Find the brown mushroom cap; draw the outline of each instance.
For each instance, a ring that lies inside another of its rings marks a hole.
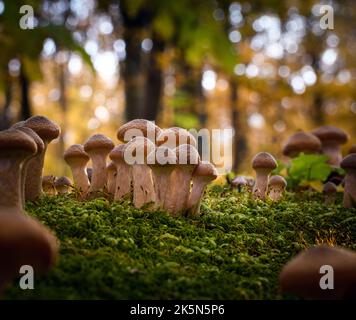
[[[72,161],[73,160],[78,160],[83,161],[84,164],[86,164],[89,160],[90,159],[88,154],[85,151],[83,145],[78,144],[74,144],[67,149],[64,154],[64,160],[68,163]]]
[[[333,182],[329,181],[325,183],[323,187],[323,193],[329,194],[334,193],[338,192],[337,191],[337,187]]]
[[[25,121],[24,126],[30,128],[37,133],[42,140],[47,142],[51,141],[59,136],[61,131],[59,126],[55,123],[47,118],[43,116],[33,116]]]
[[[347,155],[341,162],[340,164],[341,168],[345,169],[346,171],[349,170],[355,170],[356,168],[356,154],[354,153],[350,153],[352,154]]]
[[[194,146],[187,144],[183,144],[174,149],[175,154],[176,153],[178,164],[191,164],[198,165],[200,162],[200,156],[197,150]]]
[[[351,146],[348,152],[348,154],[355,153],[356,153],[356,144],[355,144]]]
[[[158,147],[168,142],[172,143],[173,141],[174,145],[166,145],[167,147],[174,148],[178,147],[181,144],[189,144],[194,146],[196,148],[197,144],[195,137],[191,134],[190,134],[188,130],[182,128],[176,127],[172,127],[172,128],[161,130],[160,134],[157,137],[156,143]]]
[[[277,163],[275,159],[270,153],[266,152],[261,152],[257,154],[256,154],[252,160],[252,168],[255,169],[271,169],[271,171],[277,168]]]
[[[159,127],[152,122],[145,119],[135,119],[123,125],[118,129],[117,136],[118,139],[123,142],[127,142],[129,141],[125,141],[125,135],[128,130],[133,129],[140,130],[141,132],[138,136],[149,137],[149,135],[154,133],[154,137],[153,138],[157,137],[161,130]]]
[[[20,151],[26,156],[34,155],[37,151],[37,146],[34,140],[30,136],[23,132],[19,130],[15,129],[5,130],[0,132],[0,153],[4,153],[11,150],[16,151]]]
[[[318,128],[313,130],[314,131],[310,132],[319,138],[321,142],[332,141],[336,142],[339,144],[343,144],[347,142],[348,141],[348,137],[346,133],[342,130],[339,128],[332,126],[327,125],[329,126],[322,126]]]
[[[17,129],[21,127],[24,127],[25,121],[20,121],[16,123],[11,126],[11,129]]]
[[[87,140],[84,144],[84,149],[86,153],[90,152],[94,150],[104,150],[111,151],[114,147],[115,146],[112,140],[105,136],[105,135],[100,134],[96,134],[87,139]]]
[[[209,179],[214,180],[217,178],[218,174],[216,169],[214,165],[207,161],[203,161],[199,163],[199,164],[196,168],[193,173],[194,176],[209,177]]]
[[[111,151],[109,155],[109,158],[112,160],[122,160],[124,159],[124,155],[126,146],[126,144],[121,144],[119,145],[114,147]]]
[[[286,182],[285,178],[279,175],[275,175],[269,178],[268,186],[278,186],[284,188],[287,186],[287,182]]]
[[[43,141],[36,132],[35,132],[31,129],[27,127],[22,126],[18,125],[20,126],[12,126],[11,128],[21,131],[25,133],[33,139],[37,146],[37,153],[41,153],[44,150],[45,146]]]
[[[62,177],[58,177],[55,181],[55,187],[61,187],[65,186],[70,187],[72,186],[72,182],[69,178],[65,176],[60,176]]]
[[[155,146],[153,142],[145,137],[139,136],[137,136],[131,140],[126,144],[125,151],[124,150],[125,154],[124,156],[129,155],[139,158],[139,162],[141,162],[137,164],[141,164],[146,163],[148,154],[150,154],[155,148]]]
[[[300,153],[303,152],[307,154],[312,153],[318,153],[321,149],[321,142],[315,135],[301,131],[299,131],[288,138],[283,148],[283,153],[285,156],[292,157],[296,156]]]
[[[279,281],[281,287],[284,292],[294,293],[306,298],[315,298],[330,297],[343,298],[343,296],[348,290],[348,286],[356,285],[356,253],[350,250],[336,247],[332,247],[325,245],[310,248],[299,254],[285,265],[280,275]],[[324,265],[330,265],[334,270],[335,282],[335,286],[334,290],[321,290],[319,282],[321,277],[320,268]],[[342,295],[340,296],[333,296],[335,295]]]

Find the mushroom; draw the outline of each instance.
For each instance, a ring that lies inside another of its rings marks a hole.
[[[89,189],[89,193],[95,193],[104,189],[107,180],[106,165],[106,160],[109,153],[114,148],[114,144],[112,140],[101,134],[95,134],[88,139],[84,144],[84,149],[90,157],[93,165],[92,181]]]
[[[289,137],[285,144],[283,148],[283,155],[287,156],[291,158],[297,157],[300,153],[311,154],[319,153],[321,149],[321,143],[319,139],[315,135],[302,131],[298,131],[298,132]]]
[[[25,196],[26,200],[35,201],[42,193],[42,174],[44,162],[45,155],[47,148],[48,144],[59,136],[61,131],[58,125],[47,118],[43,116],[33,116],[24,122],[23,126],[27,127],[33,130],[42,140],[44,144],[44,148],[42,152],[40,152],[32,159],[31,159],[27,165],[32,170],[29,172],[27,172],[25,182]]]
[[[127,164],[125,160],[124,153],[126,144],[121,144],[113,148],[109,155],[109,156],[112,161],[116,166],[116,178],[115,185],[114,200],[117,201],[128,195],[130,195],[132,191],[132,169],[131,165]]]
[[[237,188],[238,192],[242,192],[240,191],[248,186],[248,184],[247,179],[245,177],[241,176],[237,176],[231,181],[231,185],[233,188]]]
[[[340,164],[342,168],[346,171],[346,175],[344,179],[344,193],[343,204],[345,208],[356,208],[356,154],[354,153],[348,155],[342,160]]]
[[[355,144],[351,146],[348,152],[348,154],[356,153],[356,144]]]
[[[295,294],[306,299],[339,299],[356,298],[355,294],[356,284],[356,252],[342,248],[322,245],[310,248],[300,253],[284,266],[279,278],[279,283],[282,291]],[[321,289],[321,279],[326,271],[321,271],[324,266],[329,266],[333,268],[333,277],[335,282],[332,289]]]
[[[21,172],[21,196],[22,206],[24,209],[25,201],[25,184],[27,172],[27,169],[29,161],[30,160],[36,156],[36,155],[41,153],[44,149],[44,144],[41,138],[31,129],[27,127],[24,127],[23,125],[25,121],[21,121],[13,125],[13,126],[10,128],[19,130],[25,133],[31,137],[33,139],[37,146],[37,150],[36,154],[31,157],[28,158],[23,162]]]
[[[177,158],[175,152],[169,148],[163,146],[155,149],[148,155],[147,160],[148,166],[152,169],[152,174],[155,190],[155,195],[156,207],[162,209],[166,209],[165,205],[167,193],[169,192],[169,190],[171,175],[173,171],[177,165]]]
[[[184,212],[186,210],[191,188],[191,183],[193,172],[200,162],[200,157],[198,152],[194,146],[186,144],[184,144],[174,149],[177,157],[178,165],[173,172],[171,177],[171,181],[170,185],[169,192],[166,199],[167,203],[166,206],[168,211],[174,215],[177,215]]]
[[[107,181],[106,188],[108,193],[114,196],[116,189],[116,181],[117,171],[116,166],[114,162],[110,162],[108,166],[107,167]],[[109,155],[110,157],[110,154]]]
[[[55,187],[59,195],[60,193],[61,195],[69,193],[69,192],[72,187],[72,182],[69,178],[65,176],[61,176],[55,180]]]
[[[336,127],[332,126],[323,126],[316,129],[310,132],[320,139],[322,146],[322,153],[329,157],[328,163],[334,166],[338,167],[342,159],[342,155],[340,151],[340,146],[348,141],[348,137],[346,133],[342,130]]]
[[[135,119],[121,126],[118,130],[117,134],[117,138],[124,143],[128,142],[135,137],[145,137],[155,143],[156,138],[162,130],[152,122],[144,119]]]
[[[147,158],[148,154],[154,150],[155,146],[150,140],[146,138],[141,136],[137,136],[127,143],[124,152],[124,160],[130,165],[132,165],[133,195],[133,203],[136,208],[141,208],[143,205],[155,202],[155,192],[152,178],[151,171],[147,164]]]
[[[84,194],[88,191],[90,184],[85,170],[88,162],[90,158],[88,154],[84,151],[84,147],[79,144],[74,144],[67,149],[64,154],[64,159],[66,163],[71,167],[72,174],[74,181],[74,185],[78,190]]]
[[[333,182],[329,181],[325,183],[323,187],[323,192],[325,196],[325,205],[331,205],[335,203],[335,196],[337,191],[337,187]]]
[[[287,185],[287,183],[285,179],[281,176],[279,175],[275,175],[271,177],[270,178],[268,183],[269,189],[269,197],[274,201],[279,201],[282,199],[283,195],[283,193]]]
[[[191,134],[185,129],[177,127],[172,127],[172,128],[161,130],[160,134],[157,136],[156,145],[159,146],[164,146],[173,149],[183,144],[188,144],[193,146],[196,147],[197,145],[195,137]]]
[[[187,205],[188,213],[193,216],[198,216],[200,213],[200,208],[203,195],[207,185],[212,181],[216,179],[218,175],[216,168],[208,161],[201,161],[193,172],[192,184],[192,188]]]
[[[55,184],[56,177],[52,175],[42,176],[42,188],[45,194],[50,195],[56,195],[56,191]]]
[[[260,152],[253,157],[252,163],[252,167],[256,173],[256,181],[254,187],[253,193],[255,198],[258,198],[262,200],[265,200],[268,182],[269,174],[273,170],[277,167],[277,163],[274,157],[270,153],[264,152]]]
[[[18,275],[19,270],[22,265],[30,265],[38,272],[46,271],[54,262],[57,254],[58,248],[57,240],[48,229],[36,220],[24,214],[22,210],[20,181],[21,177],[21,167],[24,161],[35,154],[37,150],[36,144],[32,138],[23,132],[13,129],[0,131],[0,262],[0,293],[11,278]]]

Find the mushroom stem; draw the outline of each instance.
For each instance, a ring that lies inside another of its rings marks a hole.
[[[103,157],[103,155],[99,153],[97,154],[93,153],[89,153],[92,161],[93,166],[93,170],[92,181],[90,187],[90,191],[98,191],[103,189],[106,183],[107,179],[106,161],[106,157]]]
[[[107,192],[112,195],[116,194],[115,193],[116,187],[116,179],[117,175],[116,171],[110,170],[108,170],[107,175]]]
[[[273,186],[272,188],[271,186],[269,193],[269,197],[270,197],[272,201],[279,201],[281,200],[283,196],[282,195],[283,189],[281,187],[277,186]]]
[[[193,177],[193,185],[191,193],[187,204],[188,212],[191,215],[195,216],[199,214],[200,210],[201,202],[204,192],[209,181],[203,181],[200,179]]]
[[[340,144],[336,143],[328,142],[327,144],[324,140],[324,142],[322,145],[322,153],[327,156],[329,157],[328,162],[328,163],[332,165],[339,166],[339,165],[342,160],[342,156],[340,150]]]
[[[350,170],[347,174],[345,178],[344,196],[343,200],[343,204],[345,208],[356,208],[356,170]]]
[[[145,164],[135,164],[132,166],[133,186],[133,200],[135,208],[141,208],[145,204],[155,202],[155,195],[151,172],[150,168]]]
[[[117,161],[115,162],[117,170],[115,187],[116,189],[114,195],[114,200],[116,201],[120,200],[127,195],[131,193],[132,189],[132,167],[125,162],[123,161]]]
[[[256,178],[255,185],[253,191],[254,197],[263,200],[265,200],[268,183],[268,178],[270,171],[269,169],[257,169],[256,172]]]
[[[151,167],[152,171],[152,176],[153,178],[156,197],[155,202],[156,200],[156,207],[164,209],[165,205],[166,197],[168,190],[169,192],[170,179],[173,168],[171,167]]]
[[[85,167],[81,166],[72,165],[71,168],[73,178],[75,187],[79,188],[84,194],[88,191],[90,185],[89,182],[88,178],[86,174]]]

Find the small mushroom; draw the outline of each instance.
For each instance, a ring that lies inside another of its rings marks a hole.
[[[39,273],[48,270],[50,266],[54,263],[58,249],[58,244],[56,239],[51,232],[36,220],[24,214],[21,201],[21,189],[20,185],[21,173],[21,167],[24,161],[35,154],[37,150],[36,144],[32,138],[23,132],[15,129],[0,131],[0,262],[0,292],[4,289],[6,284],[14,277],[18,275],[19,270],[22,265],[30,265]]]
[[[351,146],[348,152],[348,154],[356,153],[356,144],[355,144]]]
[[[90,157],[93,165],[92,181],[89,189],[89,193],[95,193],[104,189],[107,180],[106,165],[107,156],[114,147],[112,140],[101,134],[95,134],[88,139],[84,144],[84,149]]]
[[[200,208],[203,195],[207,185],[212,181],[216,179],[218,175],[216,168],[209,162],[205,161],[201,161],[198,165],[194,171],[192,181],[192,188],[187,205],[188,214],[194,216],[198,216],[200,213]]]
[[[356,279],[356,252],[342,248],[322,245],[310,248],[300,253],[284,266],[279,278],[279,283],[282,291],[295,294],[306,299],[346,299],[351,298],[355,299]],[[323,266],[329,266],[333,268],[334,285],[332,289],[321,289],[320,282],[324,272],[321,272]]]
[[[314,135],[303,131],[299,131],[288,138],[283,148],[283,155],[287,156],[291,158],[297,157],[300,153],[311,154],[319,153],[321,149],[321,143],[319,139]]]
[[[172,174],[171,179],[171,185],[169,189],[169,193],[166,199],[167,203],[166,206],[168,211],[174,215],[177,215],[182,213],[187,209],[187,205],[189,198],[191,187],[191,183],[193,172],[200,162],[200,157],[198,152],[194,146],[186,144],[184,144],[174,149],[175,154],[176,153],[178,164]]]
[[[56,177],[52,175],[42,176],[42,188],[45,194],[50,195],[56,195],[56,191],[55,184]]]
[[[109,156],[112,161],[116,166],[116,179],[115,184],[114,201],[118,201],[132,193],[132,169],[131,165],[127,164],[125,160],[124,153],[126,144],[121,144],[113,148],[109,155]]]
[[[287,183],[285,179],[282,176],[278,175],[273,175],[275,176],[271,176],[268,183],[269,187],[269,198],[270,196],[271,200],[276,201],[276,202],[281,200],[283,196],[283,193],[286,187],[287,187]]]
[[[79,144],[74,144],[67,149],[64,154],[64,158],[65,162],[69,165],[71,169],[74,182],[74,187],[84,194],[88,191],[90,185],[86,171],[86,166],[90,158],[88,154],[84,151],[84,147]]]
[[[329,181],[325,183],[323,187],[323,192],[325,196],[325,201],[324,201],[326,205],[333,205],[335,202],[335,198],[337,191],[337,187],[333,182]]]
[[[173,149],[183,144],[187,144],[191,145],[195,147],[197,146],[197,143],[195,137],[185,129],[177,127],[172,127],[172,128],[161,130],[160,134],[157,136],[156,145],[159,146],[164,146]]]
[[[21,196],[22,206],[24,209],[25,201],[25,184],[27,173],[27,169],[29,161],[44,150],[44,144],[41,138],[31,129],[22,125],[26,122],[22,121],[15,124],[10,128],[12,129],[16,129],[21,131],[25,133],[31,137],[33,139],[37,146],[37,153],[25,160],[22,165],[21,174]]]
[[[231,185],[234,189],[235,188],[240,192],[246,188],[247,188],[248,184],[248,182],[246,178],[242,176],[237,176],[231,181]]]
[[[343,204],[345,208],[356,208],[356,154],[354,153],[348,155],[342,160],[340,164],[342,168],[346,171],[346,175],[344,179],[344,193]]]
[[[61,176],[55,180],[55,187],[58,193],[59,194],[64,195],[62,194],[67,194],[69,193],[71,188],[72,188],[72,182],[69,178],[65,176]]]
[[[258,198],[262,200],[265,200],[268,183],[269,174],[277,167],[277,163],[274,157],[270,153],[264,152],[260,152],[253,157],[252,163],[252,167],[256,173],[256,181],[254,187],[253,193],[255,198]]]
[[[322,144],[322,153],[329,157],[328,163],[334,166],[338,167],[342,159],[342,155],[340,150],[340,146],[348,141],[348,137],[346,133],[342,130],[336,127],[332,126],[323,126],[316,129],[310,132],[319,138]]]
[[[136,208],[140,208],[144,205],[155,202],[155,192],[152,177],[151,170],[147,164],[147,158],[148,154],[154,150],[155,146],[150,140],[146,138],[141,136],[137,136],[127,143],[124,152],[124,158],[126,162],[132,166],[133,192],[133,203]]]
[[[155,195],[156,207],[162,209],[166,209],[165,205],[167,194],[169,190],[171,176],[173,171],[177,165],[177,158],[175,152],[169,148],[161,146],[155,149],[148,155],[147,160],[148,166],[152,169],[152,174],[155,190]]]
[[[33,130],[42,140],[44,144],[44,148],[42,152],[40,152],[32,159],[31,159],[27,165],[31,170],[27,172],[25,184],[25,196],[26,200],[35,201],[42,193],[42,175],[45,156],[48,144],[59,136],[61,131],[58,125],[47,118],[43,116],[33,116],[25,121],[23,125]]]
[[[114,162],[110,162],[107,167],[107,181],[106,188],[108,193],[114,196],[116,189],[116,181],[117,171],[116,166]]]
[[[135,119],[121,126],[118,130],[117,134],[117,138],[121,141],[125,143],[131,140],[136,137],[145,137],[151,141],[151,142],[155,143],[157,137],[161,131],[159,127],[152,122],[144,119]]]

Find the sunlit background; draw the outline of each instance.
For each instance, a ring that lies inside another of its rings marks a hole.
[[[268,151],[281,159],[281,144],[292,133],[299,129],[308,130],[323,124],[332,124],[342,128],[354,137],[345,148],[356,141],[356,92],[355,87],[356,63],[356,3],[352,1],[318,1],[306,0],[274,1],[262,0],[238,2],[228,1],[162,1],[158,0],[122,1],[69,0],[49,1],[0,1],[0,128],[4,129],[33,114],[43,114],[61,124],[63,137],[50,145],[44,172],[58,175],[69,174],[62,158],[63,151],[71,144],[84,142],[87,137],[98,132],[106,134],[116,142],[116,130],[123,122],[136,118],[155,120],[160,127],[180,126],[186,128],[232,128],[236,134],[232,137],[221,135],[222,143],[233,144],[232,166],[236,172],[249,173],[251,156],[258,151]],[[33,31],[19,29],[20,7],[24,4],[32,5],[35,14]],[[334,10],[334,30],[323,30],[320,26],[320,8],[321,4],[330,4]]]

